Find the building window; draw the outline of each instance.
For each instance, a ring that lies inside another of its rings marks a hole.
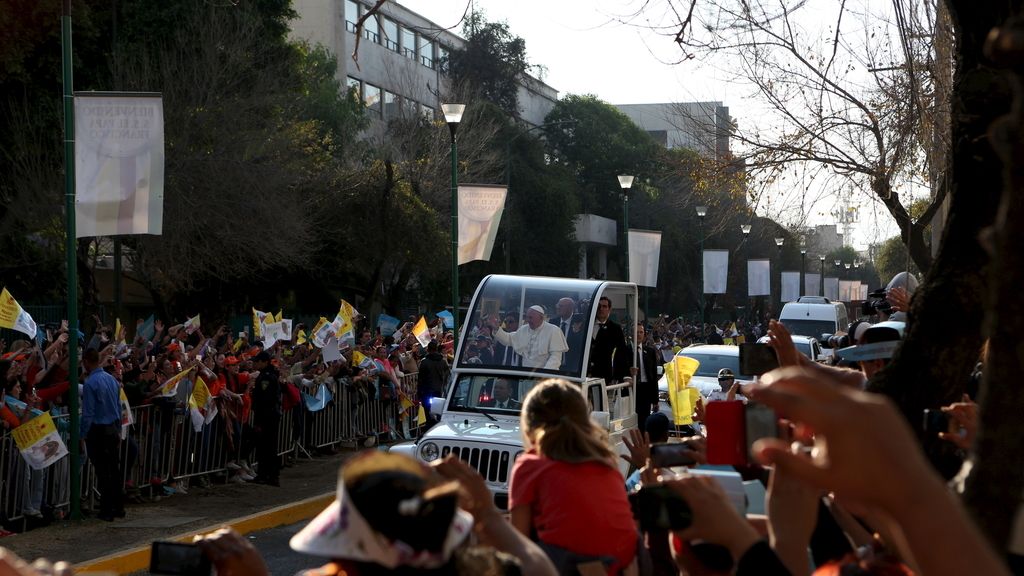
[[[382,17],[383,39],[385,46],[390,50],[397,52],[399,51],[399,25],[393,20],[386,17]]]
[[[357,99],[361,99],[361,82],[359,79],[349,76],[346,79],[348,91],[350,92],[354,92],[354,94]]]
[[[400,116],[400,110],[399,108],[400,104],[398,96],[395,94],[385,90],[384,92],[383,101],[384,105],[383,110],[384,118],[389,120]]]
[[[434,109],[424,104],[420,104],[420,114],[428,120],[432,121],[434,118]]]
[[[363,35],[366,39],[378,44],[381,42],[379,24],[376,13],[366,19],[363,24]]]
[[[416,33],[412,30],[408,28],[402,28],[401,35],[401,41],[402,53],[407,57],[414,60],[416,59]]]
[[[360,4],[352,0],[345,0],[344,7],[344,14],[347,31],[353,33],[356,31],[356,24],[359,18],[360,12]]]
[[[423,65],[429,68],[434,68],[434,45],[430,38],[423,37],[421,35],[419,47],[420,60]]]
[[[363,87],[364,95],[364,103],[371,115],[379,117],[381,113],[381,88],[366,83]]]
[[[450,68],[449,57],[449,50],[444,45],[439,43],[438,46],[438,68],[443,74],[447,74]]]

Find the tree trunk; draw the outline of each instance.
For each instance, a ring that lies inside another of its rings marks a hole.
[[[958,39],[959,54],[951,97],[953,154],[950,170],[950,214],[937,257],[913,298],[905,341],[890,365],[872,380],[868,389],[891,396],[918,434],[936,465],[940,463],[948,444],[920,433],[923,408],[934,408],[958,400],[978,357],[982,342],[983,295],[987,286],[984,266],[989,258],[978,242],[978,232],[993,223],[1002,188],[1001,163],[989,143],[986,131],[995,119],[1009,109],[1010,95],[1004,78],[984,62],[981,46],[989,30],[1007,19],[1011,10],[1003,3],[980,4],[963,0],[948,0]]]
[[[1013,67],[1011,82],[1014,89],[1014,108],[1012,113],[992,126],[989,137],[1005,164],[1002,198],[994,227],[985,233],[985,245],[993,253],[989,276],[988,305],[985,324],[993,353],[986,355],[979,413],[982,424],[975,442],[975,463],[966,483],[965,502],[997,548],[1004,550],[1011,535],[1024,484],[1024,420],[1020,417],[1024,402],[1024,390],[1019,381],[1024,371],[1024,350],[1019,343],[1024,330],[1024,303],[1020,296],[1020,287],[1024,285],[1024,225],[1024,137],[1024,28],[1017,22],[1002,28],[996,42],[989,41],[988,53],[995,62]]]

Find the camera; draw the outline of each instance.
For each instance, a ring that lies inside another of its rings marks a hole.
[[[836,349],[845,348],[851,346],[853,343],[849,334],[822,334],[819,343],[822,348],[831,349]]]
[[[893,308],[886,298],[887,293],[885,288],[881,288],[869,293],[868,298],[861,304],[861,314],[865,316],[870,316],[877,312],[885,314],[891,314]]]

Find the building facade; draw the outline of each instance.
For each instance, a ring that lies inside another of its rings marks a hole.
[[[351,89],[356,90],[366,105],[371,119],[387,119],[411,113],[433,116],[438,110],[448,87],[448,79],[443,65],[450,50],[463,47],[466,40],[393,1],[387,2],[365,20],[358,42],[358,60],[353,60],[357,40],[356,33],[358,20],[367,13],[373,4],[355,0],[294,0],[293,7],[298,16],[292,23],[292,37],[326,47],[338,60],[337,76]],[[558,99],[558,91],[536,78],[526,76],[520,79],[519,94],[520,119],[530,124],[539,125]]]
[[[732,126],[729,114],[729,109],[720,102],[685,102],[681,103],[623,104],[614,106],[631,119],[637,126],[646,131],[665,148],[686,148],[705,156],[723,159],[731,158],[730,137]]]

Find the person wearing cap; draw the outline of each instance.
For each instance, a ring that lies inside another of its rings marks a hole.
[[[569,348],[564,336],[558,327],[545,321],[546,313],[541,305],[532,305],[526,312],[527,323],[514,332],[508,333],[498,325],[497,317],[491,317],[488,321],[497,342],[510,347],[518,354],[522,356],[522,366],[529,368],[549,370],[558,370],[561,365],[563,355]]]
[[[279,478],[280,460],[277,453],[278,430],[282,413],[282,391],[278,370],[272,365],[270,355],[265,351],[261,351],[254,359],[254,364],[259,373],[252,391],[252,407],[255,414],[254,419],[255,439],[258,468],[254,482],[276,486],[280,485]]]
[[[360,576],[382,574],[480,575],[527,574],[533,576],[554,576],[558,573],[543,551],[509,524],[494,506],[492,496],[480,474],[458,459],[450,456],[429,468],[405,456],[366,450],[344,464],[339,475],[336,500],[290,540],[290,547],[297,552],[330,560],[328,564],[298,573],[304,576]],[[222,528],[211,533],[194,537],[194,543],[212,563],[217,573],[226,575],[267,576],[270,570],[252,543],[231,528]]]
[[[835,353],[845,361],[858,363],[866,379],[870,379],[886,365],[893,356],[902,339],[906,323],[894,321],[888,321],[875,324],[863,329],[863,333],[856,340],[856,345],[838,350]]]
[[[609,298],[602,296],[598,301],[595,321],[594,334],[591,342],[588,371],[588,376],[603,378],[609,383],[622,381],[629,373],[632,366],[632,352],[626,342],[624,332],[621,326],[610,319],[612,305]]]
[[[708,402],[716,401],[735,400],[739,400],[747,403],[747,398],[743,395],[739,393],[739,385],[732,370],[728,368],[721,368],[718,373],[718,380],[720,389],[712,391],[707,398]]]

